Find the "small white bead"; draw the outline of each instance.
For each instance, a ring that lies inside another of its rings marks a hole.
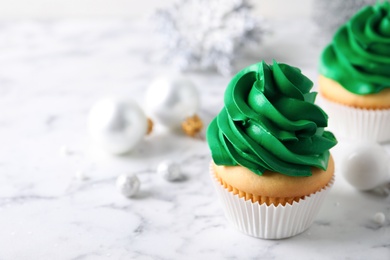
[[[176,163],[170,160],[165,160],[158,165],[157,170],[157,174],[161,176],[164,179],[168,181],[177,181],[181,179],[182,177],[181,170],[179,164]]]
[[[68,147],[64,145],[65,146],[61,146],[60,151],[61,156],[66,157],[72,154],[72,153]]]
[[[76,172],[75,175],[76,179],[81,180],[87,180],[88,178],[88,177],[84,171],[80,170]]]
[[[135,174],[123,174],[119,176],[118,177],[116,181],[116,185],[117,189],[125,196],[128,197],[134,197],[138,192],[140,188],[140,184],[141,184],[138,178]]]
[[[374,221],[378,224],[382,225],[384,224],[386,219],[385,214],[381,212],[377,212],[374,216]]]

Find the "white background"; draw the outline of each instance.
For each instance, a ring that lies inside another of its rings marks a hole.
[[[175,0],[166,0],[162,1],[156,0],[111,0],[0,0],[0,19],[20,19],[39,18],[43,19],[60,18],[109,18],[113,17],[132,18],[140,18],[148,15],[156,8],[169,5]],[[266,17],[309,16],[312,0],[258,0],[252,2],[255,7],[255,12]]]

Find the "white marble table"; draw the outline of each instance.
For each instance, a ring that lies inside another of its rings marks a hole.
[[[181,134],[158,129],[129,155],[120,157],[109,156],[91,147],[86,130],[86,116],[91,105],[100,98],[113,94],[142,100],[145,89],[156,76],[173,73],[170,67],[153,64],[154,39],[142,23],[129,21],[4,21],[0,23],[0,259],[244,259],[390,259],[390,197],[355,191],[343,178],[340,172],[336,170],[336,182],[312,227],[300,235],[284,240],[268,241],[248,237],[231,228],[226,221],[209,178],[208,169],[210,155],[206,141],[199,139],[191,139]],[[273,58],[299,67],[313,80],[316,76],[316,65],[319,48],[308,30],[300,30],[309,23],[303,21],[294,21],[287,23],[274,23],[275,32],[267,38],[257,55],[249,59],[240,59],[239,68],[264,58],[269,61]],[[202,108],[199,114],[207,124],[222,106],[222,95],[229,78],[211,73],[188,73],[188,77],[195,82],[201,94]],[[123,173],[137,173],[142,183],[141,193],[134,199],[125,199],[115,188],[116,177]],[[181,164],[187,180],[170,184],[156,176],[155,167],[164,159],[172,159]],[[386,222],[382,225],[375,223],[372,218],[378,211],[386,215]],[[343,146],[333,149],[337,167]],[[82,181],[75,177],[80,170],[89,178]],[[64,155],[65,147],[70,153]]]

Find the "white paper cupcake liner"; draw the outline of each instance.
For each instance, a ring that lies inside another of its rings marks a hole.
[[[254,203],[250,200],[246,200],[230,192],[222,186],[216,178],[211,167],[211,177],[221,202],[226,217],[231,224],[239,230],[246,234],[257,238],[268,239],[280,239],[290,237],[301,233],[310,227],[334,181],[334,176],[329,184],[320,191],[310,195],[292,204],[280,205],[276,206],[272,205],[268,206],[265,204]]]
[[[390,109],[379,109],[375,110],[371,109],[361,109],[335,103],[327,100],[323,98],[319,98],[319,104],[329,116],[328,125],[328,129],[334,133],[338,137],[355,140],[365,140],[377,142],[385,142],[390,141]]]

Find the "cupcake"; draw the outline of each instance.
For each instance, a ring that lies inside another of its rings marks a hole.
[[[365,7],[358,12],[335,33],[333,40],[324,50],[320,58],[319,71],[319,91],[323,108],[329,115],[329,127],[337,136],[355,139],[361,139],[382,142],[390,141],[390,2],[379,2],[375,5]]]
[[[310,91],[314,84],[297,68],[274,61],[272,66],[262,62],[249,66],[235,75],[227,87],[224,98],[224,106],[220,113],[211,122],[207,131],[207,139],[212,155],[210,170],[213,182],[221,200],[227,219],[238,229],[251,236],[267,239],[279,239],[293,236],[306,230],[312,223],[322,203],[334,180],[334,163],[328,150],[336,144],[335,135],[323,129],[327,126],[327,116],[321,108],[314,104],[316,93]]]

